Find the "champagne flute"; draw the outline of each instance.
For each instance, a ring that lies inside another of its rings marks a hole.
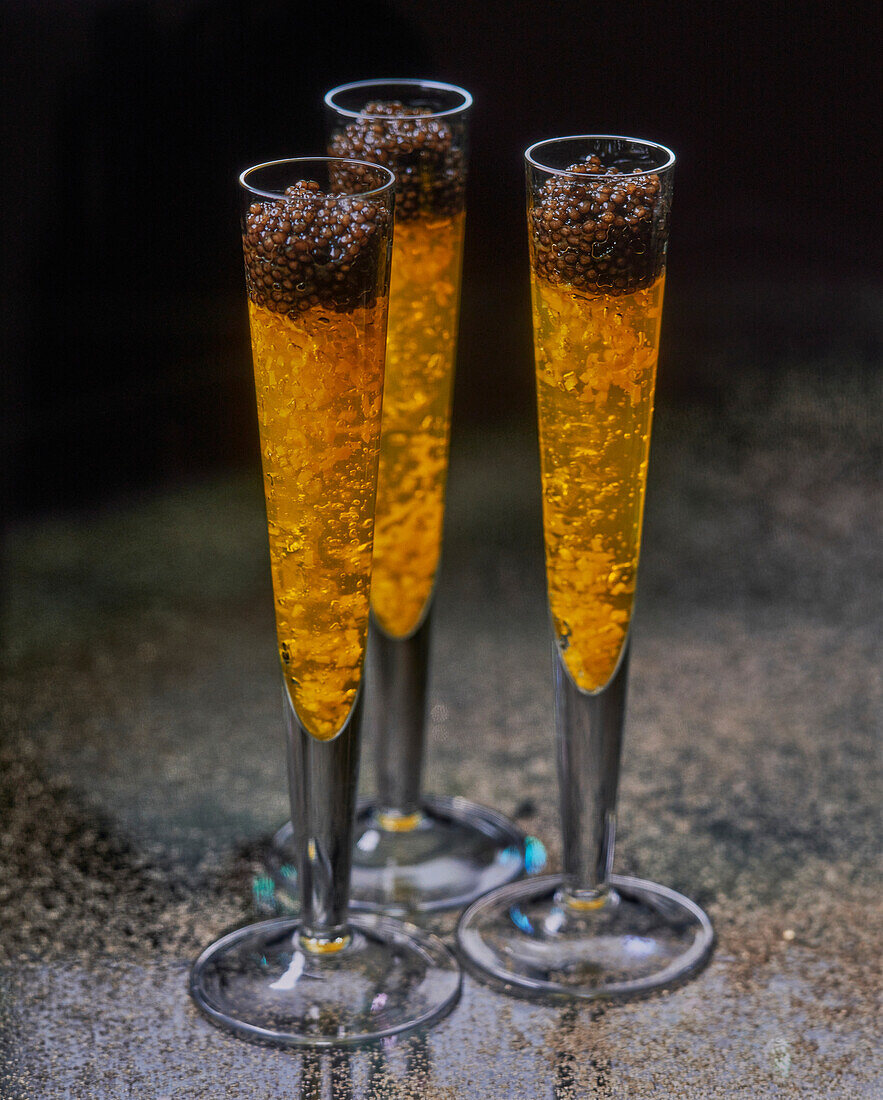
[[[349,916],[348,899],[360,738],[361,683],[368,624],[370,575],[380,427],[395,179],[389,169],[352,159],[324,158],[278,160],[248,169],[240,176],[243,242],[279,652],[282,666],[294,847],[301,894],[301,917],[266,921],[231,932],[204,951],[191,970],[190,994],[212,1022],[246,1036],[299,1047],[341,1046],[388,1036],[426,1023],[454,1005],[461,985],[457,964],[441,942],[382,915]]]
[[[662,145],[622,137],[589,135],[552,139],[532,145],[525,153],[547,586],[552,623],[555,701],[564,873],[502,887],[473,904],[461,917],[457,938],[467,961],[481,977],[517,993],[542,998],[628,997],[671,983],[699,969],[710,953],[714,938],[708,917],[696,904],[665,886],[612,874],[615,811],[628,670],[629,635],[640,546],[675,156]]]
[[[422,794],[431,609],[441,547],[464,226],[469,93],[455,86],[426,80],[368,80],[337,87],[327,94],[331,153],[381,163],[396,173],[396,213],[374,550],[366,712],[376,754],[377,796],[359,803],[351,894],[360,907],[388,912],[421,912],[460,907],[479,895],[520,875],[525,863],[525,835],[496,811],[460,798]]]

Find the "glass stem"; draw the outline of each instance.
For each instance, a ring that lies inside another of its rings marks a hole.
[[[427,612],[418,628],[405,638],[391,637],[373,620],[368,650],[370,685],[370,724],[375,746],[379,818],[393,829],[404,826],[420,812],[424,751],[431,612]]]
[[[292,704],[288,690],[283,687],[286,720],[292,828],[301,904],[300,940],[303,946],[318,953],[335,950],[346,943],[349,937],[347,924],[356,794],[359,760],[359,729],[362,693],[360,689],[343,730],[331,741],[318,741],[303,728]]]
[[[610,681],[598,692],[588,693],[577,687],[553,639],[554,682],[560,806],[563,842],[564,881],[563,888],[564,900],[578,907],[594,907],[607,896],[614,851],[616,804],[625,709],[629,656],[627,639],[616,669]]]

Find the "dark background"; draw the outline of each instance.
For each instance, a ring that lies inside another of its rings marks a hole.
[[[727,400],[703,356],[704,332],[738,328],[747,285],[757,287],[751,325],[770,323],[770,341],[790,353],[820,341],[850,313],[842,307],[855,286],[879,286],[879,4],[658,2],[519,4],[500,0],[307,4],[280,0],[226,0],[216,3],[161,0],[6,0],[2,8],[3,146],[4,497],[13,516],[89,504],[258,460],[236,207],[236,175],[250,163],[322,150],[321,94],[339,82],[373,76],[425,76],[464,84],[475,97],[455,432],[532,418],[533,409],[521,152],[539,138],[577,132],[623,133],[668,143],[679,155],[659,400]],[[804,280],[823,307],[793,326],[776,310],[776,287]],[[704,306],[709,286],[725,315],[712,317]],[[871,356],[870,337],[858,332],[857,354]]]

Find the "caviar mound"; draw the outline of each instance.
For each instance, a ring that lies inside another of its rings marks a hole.
[[[565,169],[570,175],[553,175],[545,182],[529,212],[532,263],[536,274],[555,284],[567,284],[586,292],[617,296],[650,286],[663,271],[668,229],[668,207],[658,175],[640,172],[622,173],[605,167],[596,154]]]
[[[386,270],[386,246],[392,217],[384,204],[367,196],[323,192],[316,181],[299,181],[286,189],[284,198],[252,202],[244,217],[243,242],[248,297],[257,305],[282,314],[301,312],[318,305],[341,313],[359,307],[370,308],[384,289],[382,283]],[[332,174],[332,187],[344,190],[360,184],[367,191],[381,182],[372,178],[368,166],[339,166]]]
[[[457,144],[452,126],[446,119],[433,116],[428,108],[407,106],[399,101],[367,103],[357,116],[331,138],[330,155],[363,159],[389,167],[396,175],[396,216],[398,220],[411,220],[423,214],[453,215],[463,210],[465,186],[465,151]]]

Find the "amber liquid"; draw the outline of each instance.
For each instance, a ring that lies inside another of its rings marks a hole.
[[[391,637],[406,637],[419,625],[431,595],[440,556],[449,437],[451,399],[456,343],[464,217],[463,213],[452,217],[421,217],[416,220],[397,222],[394,236],[381,448],[378,486],[371,607],[378,622]]]
[[[385,303],[340,314],[317,307],[291,317],[272,312],[249,301],[249,308],[278,640],[285,678],[296,713],[306,730],[321,741],[334,737],[348,718],[360,682],[367,633],[375,494],[382,401]]]
[[[614,297],[583,294],[565,286],[556,286],[533,274],[532,287],[547,578],[550,607],[559,648],[577,686],[595,692],[605,686],[615,670],[630,627],[639,555],[664,284],[664,275],[648,288]]]

